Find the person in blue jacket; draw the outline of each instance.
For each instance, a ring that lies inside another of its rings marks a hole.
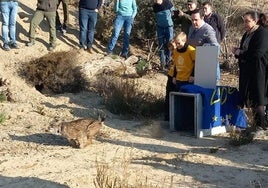
[[[154,4],[153,5],[153,10],[156,16],[157,28],[157,35],[159,48],[159,52],[161,67],[164,68],[168,68],[169,63],[171,59],[171,53],[168,47],[169,43],[173,38],[173,24],[172,17],[174,9],[174,7],[171,1],[169,0],[156,0]]]
[[[124,36],[123,40],[122,57],[126,58],[128,57],[129,49],[129,41],[130,35],[135,17],[137,13],[137,7],[136,0],[116,0],[114,3],[114,8],[116,13],[116,17],[114,21],[114,28],[110,41],[108,45],[107,52],[108,55],[112,53],[116,44],[121,30],[123,26],[124,28]]]

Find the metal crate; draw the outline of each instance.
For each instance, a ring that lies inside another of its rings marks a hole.
[[[171,131],[186,131],[197,137],[200,137],[200,131],[202,127],[202,98],[200,94],[189,93],[177,92],[170,92],[170,128]]]

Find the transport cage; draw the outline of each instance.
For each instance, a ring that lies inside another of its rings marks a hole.
[[[202,127],[202,99],[201,94],[192,93],[174,92],[170,92],[170,128],[171,131],[181,131],[188,132],[194,136],[199,137],[200,137],[200,131]]]

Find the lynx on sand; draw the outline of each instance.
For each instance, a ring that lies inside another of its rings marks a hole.
[[[92,144],[92,140],[94,136],[98,133],[101,128],[103,124],[104,118],[101,118],[101,120],[97,120],[88,118],[90,119],[79,119],[69,122],[64,122],[57,124],[51,124],[49,127],[49,131],[52,133],[61,135],[67,139],[72,147],[79,148],[84,148],[89,145]]]

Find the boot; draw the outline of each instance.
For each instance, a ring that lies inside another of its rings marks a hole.
[[[256,113],[254,116],[254,121],[253,125],[256,129],[260,128],[264,130],[267,130],[268,125],[268,121],[265,115],[266,114],[262,114]]]

